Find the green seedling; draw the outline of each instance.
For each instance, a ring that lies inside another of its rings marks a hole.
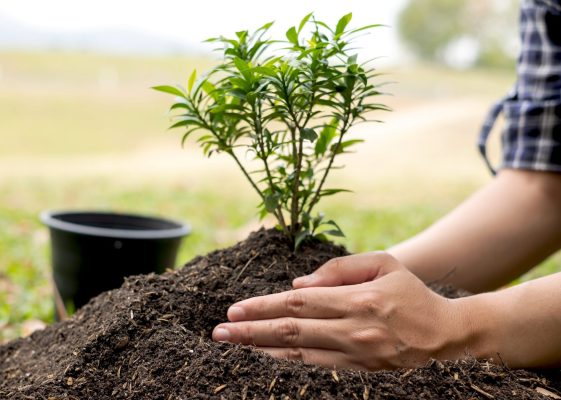
[[[156,90],[174,95],[177,101],[170,108],[175,113],[172,128],[184,129],[183,142],[197,131],[197,140],[206,156],[226,152],[235,162],[260,198],[260,217],[272,213],[278,222],[278,229],[283,231],[296,249],[308,237],[344,236],[341,230],[333,220],[325,219],[322,213],[312,214],[320,199],[349,190],[326,187],[326,180],[330,172],[338,167],[335,163],[337,156],[346,153],[361,140],[347,138],[349,130],[357,122],[373,121],[371,112],[390,109],[374,99],[382,94],[372,80],[379,75],[367,62],[359,63],[353,44],[356,37],[380,25],[370,25],[352,29],[348,28],[352,14],[344,15],[333,28],[309,14],[298,24],[287,30],[285,39],[274,40],[267,37],[273,23],[267,23],[254,32],[240,31],[232,38],[220,36],[207,41],[218,45],[223,57],[222,62],[202,76],[192,73],[185,88],[178,86],[155,86]],[[247,160],[248,153],[253,160]]]

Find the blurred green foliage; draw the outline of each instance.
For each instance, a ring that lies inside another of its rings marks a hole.
[[[476,49],[459,48],[459,51],[475,51],[474,65],[490,67],[512,67],[514,63],[514,47],[517,37],[517,27],[518,1],[514,0],[410,0],[408,5],[399,15],[398,30],[401,38],[408,47],[422,59],[442,63],[449,63],[448,53],[453,45],[457,45],[463,40],[475,45]]]

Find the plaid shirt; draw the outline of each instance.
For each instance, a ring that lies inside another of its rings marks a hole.
[[[561,172],[561,0],[521,0],[520,32],[522,45],[517,67],[518,80],[510,93],[493,107],[483,127],[479,141],[479,149],[492,172],[495,172],[486,155],[486,142],[496,119],[502,111],[506,121],[502,137],[503,158],[500,168],[508,168]]]

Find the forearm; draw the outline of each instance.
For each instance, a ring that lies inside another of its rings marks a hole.
[[[441,281],[475,292],[490,290],[502,286],[531,268],[561,247],[561,174],[505,170],[491,183],[471,197],[451,213],[420,234],[390,249],[390,253],[424,281]]]
[[[549,276],[496,292],[487,293],[457,300],[465,310],[465,315],[472,342],[469,347],[475,352],[474,356],[484,358],[492,358],[498,362],[504,361],[511,368],[556,367],[561,366],[561,343],[558,338],[561,331],[561,273]]]

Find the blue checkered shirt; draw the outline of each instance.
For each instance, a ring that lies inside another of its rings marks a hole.
[[[502,136],[503,157],[499,168],[508,168],[561,172],[561,0],[522,0],[520,21],[521,51],[517,66],[518,79],[510,93],[493,107],[482,129],[478,145],[480,150],[492,172],[495,173],[486,155],[486,142],[497,117],[503,112],[505,119],[505,126]]]

